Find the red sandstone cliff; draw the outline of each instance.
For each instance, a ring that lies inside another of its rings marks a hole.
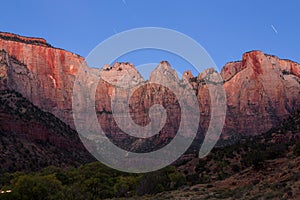
[[[24,64],[23,67],[16,67],[12,61],[2,56],[1,60],[9,63],[7,68],[2,65],[1,72],[2,76],[1,80],[6,79],[6,84],[1,86],[9,89],[13,89],[21,93],[25,97],[39,107],[54,114],[64,121],[68,124],[72,124],[70,112],[71,108],[71,97],[73,85],[78,67],[84,60],[84,58],[70,52],[60,49],[51,47],[44,39],[25,37],[7,33],[0,33],[0,49],[5,51],[19,62]]]
[[[241,61],[226,64],[222,70],[221,75],[225,81],[224,85],[227,97],[227,113],[225,126],[223,132],[224,137],[235,134],[248,135],[260,134],[277,125],[295,111],[300,109],[300,65],[288,60],[282,60],[274,56],[267,55],[260,51],[253,51],[244,54]],[[71,98],[73,85],[78,68],[84,61],[82,57],[61,49],[53,48],[42,39],[30,38],[0,32],[0,50],[2,49],[15,59],[8,59],[7,54],[1,54],[0,63],[7,63],[6,65],[0,64],[0,88],[5,89],[12,89],[17,91],[43,110],[51,112],[68,124],[73,127]],[[114,86],[108,83],[116,81],[127,72],[135,76],[137,81],[144,81],[131,63],[116,63],[111,67],[107,65],[101,72],[105,80],[100,80],[96,94],[96,109],[99,120],[104,130],[114,137],[127,138],[118,128],[112,117],[110,102]],[[133,96],[132,101],[136,106],[132,111],[135,122],[141,125],[146,125],[149,121],[147,113],[148,107],[155,103],[176,104],[176,101],[168,91],[158,86],[152,87],[148,86],[142,89]],[[197,94],[200,107],[201,118],[199,131],[200,135],[204,133],[210,118],[210,99],[207,84],[214,84],[215,70],[208,69],[194,78],[190,72],[183,73],[183,81],[189,81]],[[169,120],[169,128],[163,131],[161,136],[166,139],[176,133],[177,128],[180,117],[176,107],[172,109],[174,113]],[[160,67],[165,69],[171,78],[178,79],[177,74],[172,71],[166,62],[162,62]],[[153,72],[151,78],[159,78],[159,73]],[[153,94],[153,90],[160,91]],[[205,83],[204,79],[211,81]]]
[[[226,122],[225,132],[230,133],[243,133],[248,135],[259,134],[268,130],[277,125],[281,120],[286,118],[290,114],[300,109],[300,75],[299,71],[300,67],[297,63],[287,60],[281,60],[274,56],[270,56],[258,51],[254,51],[243,54],[242,62],[228,63],[222,70],[221,74],[226,82],[224,84],[227,95],[227,100],[228,110]]]

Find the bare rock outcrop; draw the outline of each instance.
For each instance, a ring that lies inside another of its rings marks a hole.
[[[132,64],[128,63],[116,63],[111,66],[106,64],[102,69],[97,69],[102,77],[99,81],[95,96],[95,106],[98,118],[100,123],[107,134],[124,141],[126,135],[117,127],[112,115],[111,100],[117,84],[127,75],[133,78],[136,84],[145,84],[134,93],[130,100],[131,117],[138,124],[144,126],[149,122],[148,110],[154,104],[173,105],[169,111],[174,113],[169,116],[167,127],[162,132],[161,138],[173,137],[179,125],[180,119],[180,108],[176,108],[177,104],[176,98],[172,92],[160,85],[146,84],[152,82],[182,82],[183,86],[186,82],[190,82],[197,96],[200,109],[200,120],[198,133],[199,137],[203,136],[210,120],[210,95],[208,89],[208,84],[223,84],[226,92],[227,100],[227,114],[224,128],[222,133],[224,138],[235,134],[244,135],[254,135],[261,134],[278,125],[281,121],[300,108],[300,65],[288,60],[282,60],[274,56],[267,55],[260,51],[252,51],[244,54],[241,61],[233,62],[226,64],[221,71],[222,81],[218,80],[218,73],[213,69],[207,69],[194,78],[190,72],[184,73],[183,80],[179,80],[177,73],[171,67],[167,61],[162,61],[152,73],[148,82],[144,80]],[[84,58],[64,50],[51,47],[44,39],[29,38],[7,33],[0,33],[0,58],[0,88],[14,90],[20,93],[34,104],[44,110],[52,113],[74,128],[72,117],[72,95],[74,82],[78,69],[84,62]],[[166,80],[161,77],[168,77]],[[134,141],[133,137],[130,141]]]

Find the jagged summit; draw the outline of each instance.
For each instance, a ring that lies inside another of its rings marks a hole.
[[[159,67],[167,68],[171,68],[171,66],[169,62],[167,61],[161,61],[158,66]]]
[[[174,81],[178,82],[179,80],[176,70],[172,69],[168,61],[161,61],[157,67],[151,72],[149,81],[152,82],[160,82],[162,83],[168,81]]]
[[[228,63],[223,68],[221,72],[227,97],[227,113],[225,125],[223,135],[239,134],[244,135],[255,135],[269,130],[296,110],[300,110],[300,66],[294,62],[267,55],[260,51],[253,51],[243,54],[241,61]],[[14,90],[20,93],[26,98],[45,111],[50,112],[72,127],[74,127],[72,115],[72,98],[74,82],[79,67],[85,59],[67,51],[40,45],[32,45],[23,41],[31,41],[25,38],[20,41],[13,41],[9,38],[16,36],[3,33],[0,39],[0,48],[6,51],[7,55],[0,57],[0,86],[6,89]],[[183,74],[183,79],[190,81],[197,95],[201,109],[200,131],[204,131],[208,121],[210,103],[207,88],[207,84],[213,84],[217,72],[212,69],[207,69],[195,78],[191,73]],[[96,112],[101,114],[102,119],[109,119],[111,111],[110,98],[114,90],[114,85],[99,81],[99,85],[95,97]],[[133,64],[127,63],[116,63],[111,66],[106,64],[102,71],[104,77],[109,78],[110,83],[114,83],[127,72],[131,75],[136,76],[137,83],[142,79]],[[178,81],[178,76],[167,61],[162,61],[151,74],[149,81],[161,78],[160,82],[166,82]],[[152,94],[145,88],[136,93],[132,101],[141,104],[141,110],[147,110],[151,104]],[[113,130],[113,134],[118,135],[119,131],[111,121],[104,121],[102,125],[108,132]],[[166,89],[164,94],[160,93],[160,97],[171,98]],[[180,113],[175,113],[173,118],[180,117]],[[172,121],[174,128],[177,121]],[[206,85],[202,82],[209,79]],[[15,60],[25,64],[20,65]],[[44,43],[44,39],[37,42]]]
[[[222,78],[226,81],[230,80],[232,78],[240,72],[246,69],[247,68],[251,68],[257,74],[255,75],[264,74],[269,70],[272,69],[276,69],[282,73],[288,74],[292,74],[300,78],[300,65],[293,61],[288,60],[284,59],[279,59],[278,57],[269,55],[259,50],[254,50],[245,53],[242,55],[242,59],[240,61],[230,62],[228,63],[222,68],[221,73]]]
[[[126,62],[115,62],[115,63],[111,65],[107,64],[104,65],[101,72],[101,76],[103,79],[105,81],[111,84],[117,84],[120,80],[126,78],[123,76],[127,76],[127,78],[130,78],[136,81],[137,83],[145,81],[141,75],[132,63]]]
[[[290,73],[295,75],[300,78],[300,68],[298,63],[287,59],[281,59],[276,56],[267,54],[259,50],[253,50],[243,54],[241,60],[229,62],[223,67],[220,74],[224,81],[228,81],[229,80],[238,73],[243,70],[250,67],[258,74],[261,74],[264,69],[268,68],[269,65],[275,65],[277,62],[277,67],[279,71],[282,71],[282,73]],[[168,61],[161,61],[157,67],[152,71],[149,80],[157,79],[158,76],[162,76],[170,78],[170,80],[179,80],[177,72],[172,67]],[[211,74],[219,73],[212,68],[208,68],[198,74],[199,75],[194,76],[190,70],[186,71],[182,74],[182,80],[202,80],[207,79],[214,80],[208,76]],[[112,71],[116,70],[121,71],[123,66],[129,67],[135,69],[135,67],[132,63],[126,62],[118,62],[111,65],[104,65],[103,69],[106,71]]]

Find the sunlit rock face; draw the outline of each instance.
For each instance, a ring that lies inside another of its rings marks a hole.
[[[243,134],[250,135],[260,134],[267,131],[278,124],[281,121],[292,113],[300,108],[300,85],[299,72],[300,66],[294,62],[286,60],[281,60],[277,57],[266,55],[260,51],[254,51],[243,54],[242,61],[227,64],[222,70],[221,74],[226,81],[224,85],[227,95],[228,113],[224,133],[228,134],[236,132]]]
[[[223,80],[218,79],[218,73],[213,69],[207,69],[195,77],[188,71],[183,73],[182,81],[178,76],[175,70],[173,70],[167,61],[162,61],[151,74],[149,80],[144,80],[132,63],[116,63],[112,65],[105,64],[102,69],[90,69],[98,72],[100,78],[97,84],[95,96],[95,109],[101,127],[116,143],[127,140],[132,144],[140,145],[141,140],[129,137],[119,129],[113,117],[111,103],[117,85],[121,83],[127,75],[131,77],[135,85],[143,84],[143,86],[137,89],[130,98],[130,105],[125,104],[121,106],[129,106],[132,120],[140,126],[145,126],[150,123],[149,108],[155,104],[160,104],[167,108],[168,115],[164,129],[160,132],[159,139],[152,138],[157,144],[163,141],[167,141],[175,135],[182,119],[178,98],[172,91],[162,85],[152,83],[155,82],[168,82],[169,84],[180,85],[190,84],[198,100],[200,116],[200,121],[190,122],[199,124],[198,133],[198,139],[204,135],[210,121],[211,103],[208,84],[223,84],[226,94],[226,100],[227,108],[225,124],[222,134],[224,138],[235,134],[246,135],[254,135],[261,134],[276,126],[293,112],[300,109],[300,65],[290,60],[282,60],[274,56],[267,55],[260,51],[253,51],[244,54],[241,61],[231,62],[225,65],[220,74]],[[0,88],[14,90],[20,93],[34,104],[44,110],[52,113],[70,126],[74,128],[72,113],[72,101],[73,87],[78,70],[84,63],[84,58],[64,50],[52,47],[43,39],[29,38],[7,33],[0,33],[0,60]]]

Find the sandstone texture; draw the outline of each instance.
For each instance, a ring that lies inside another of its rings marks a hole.
[[[260,51],[253,51],[244,54],[241,61],[225,65],[221,73],[222,77],[224,77],[225,82],[224,86],[227,94],[227,101],[228,109],[226,121],[226,125],[224,131],[226,134],[239,133],[250,135],[254,135],[262,133],[274,127],[289,115],[300,109],[300,90],[299,85],[300,81],[299,71],[300,67],[297,63],[287,60],[281,60],[274,56],[267,55]]]
[[[72,125],[71,108],[71,97],[73,85],[78,67],[84,60],[82,57],[64,50],[51,47],[44,39],[31,38],[5,33],[0,33],[0,50],[3,50],[14,59],[11,60],[1,52],[1,62],[5,62],[8,63],[8,68],[1,67],[1,80],[6,79],[5,87],[19,92],[26,98],[42,109],[50,112],[57,116],[68,124]],[[15,66],[15,62],[19,63],[22,67]],[[2,74],[7,74],[6,78]]]
[[[98,118],[103,130],[117,143],[121,142],[139,145],[144,144],[143,140],[127,136],[118,126],[113,117],[111,104],[117,87],[122,86],[122,81],[129,75],[134,85],[145,84],[135,91],[129,99],[131,103],[129,107],[131,118],[137,125],[144,126],[150,123],[149,110],[152,105],[159,104],[166,108],[167,114],[166,124],[159,135],[152,137],[151,141],[156,141],[156,144],[168,142],[176,133],[182,119],[178,102],[178,97],[165,86],[151,83],[159,80],[164,83],[184,85],[189,83],[197,96],[199,107],[200,121],[191,121],[191,125],[199,123],[198,138],[202,138],[209,124],[211,115],[209,85],[223,85],[226,93],[226,101],[227,107],[225,123],[222,135],[225,139],[234,135],[249,136],[261,134],[279,125],[281,121],[300,109],[300,65],[292,61],[279,59],[275,56],[267,55],[260,51],[252,51],[244,54],[241,61],[228,63],[223,68],[220,74],[223,80],[218,79],[218,73],[213,69],[207,69],[195,77],[188,71],[183,74],[182,81],[166,61],[162,61],[152,73],[148,81],[143,79],[132,63],[116,63],[111,66],[107,64],[101,69],[89,69],[98,73],[100,78],[95,95],[95,108]],[[17,91],[34,104],[43,110],[52,113],[74,129],[74,124],[72,116],[72,97],[74,82],[78,71],[84,64],[84,58],[64,50],[52,47],[43,39],[29,38],[7,33],[0,33],[0,88]],[[127,105],[119,101],[120,110]],[[121,92],[117,94],[127,98],[128,94]],[[148,145],[141,147],[142,151],[147,151]],[[179,91],[182,96],[186,96],[183,89]],[[189,96],[186,101],[187,105],[191,100]],[[89,83],[87,79],[85,84],[95,84],[95,82]]]

